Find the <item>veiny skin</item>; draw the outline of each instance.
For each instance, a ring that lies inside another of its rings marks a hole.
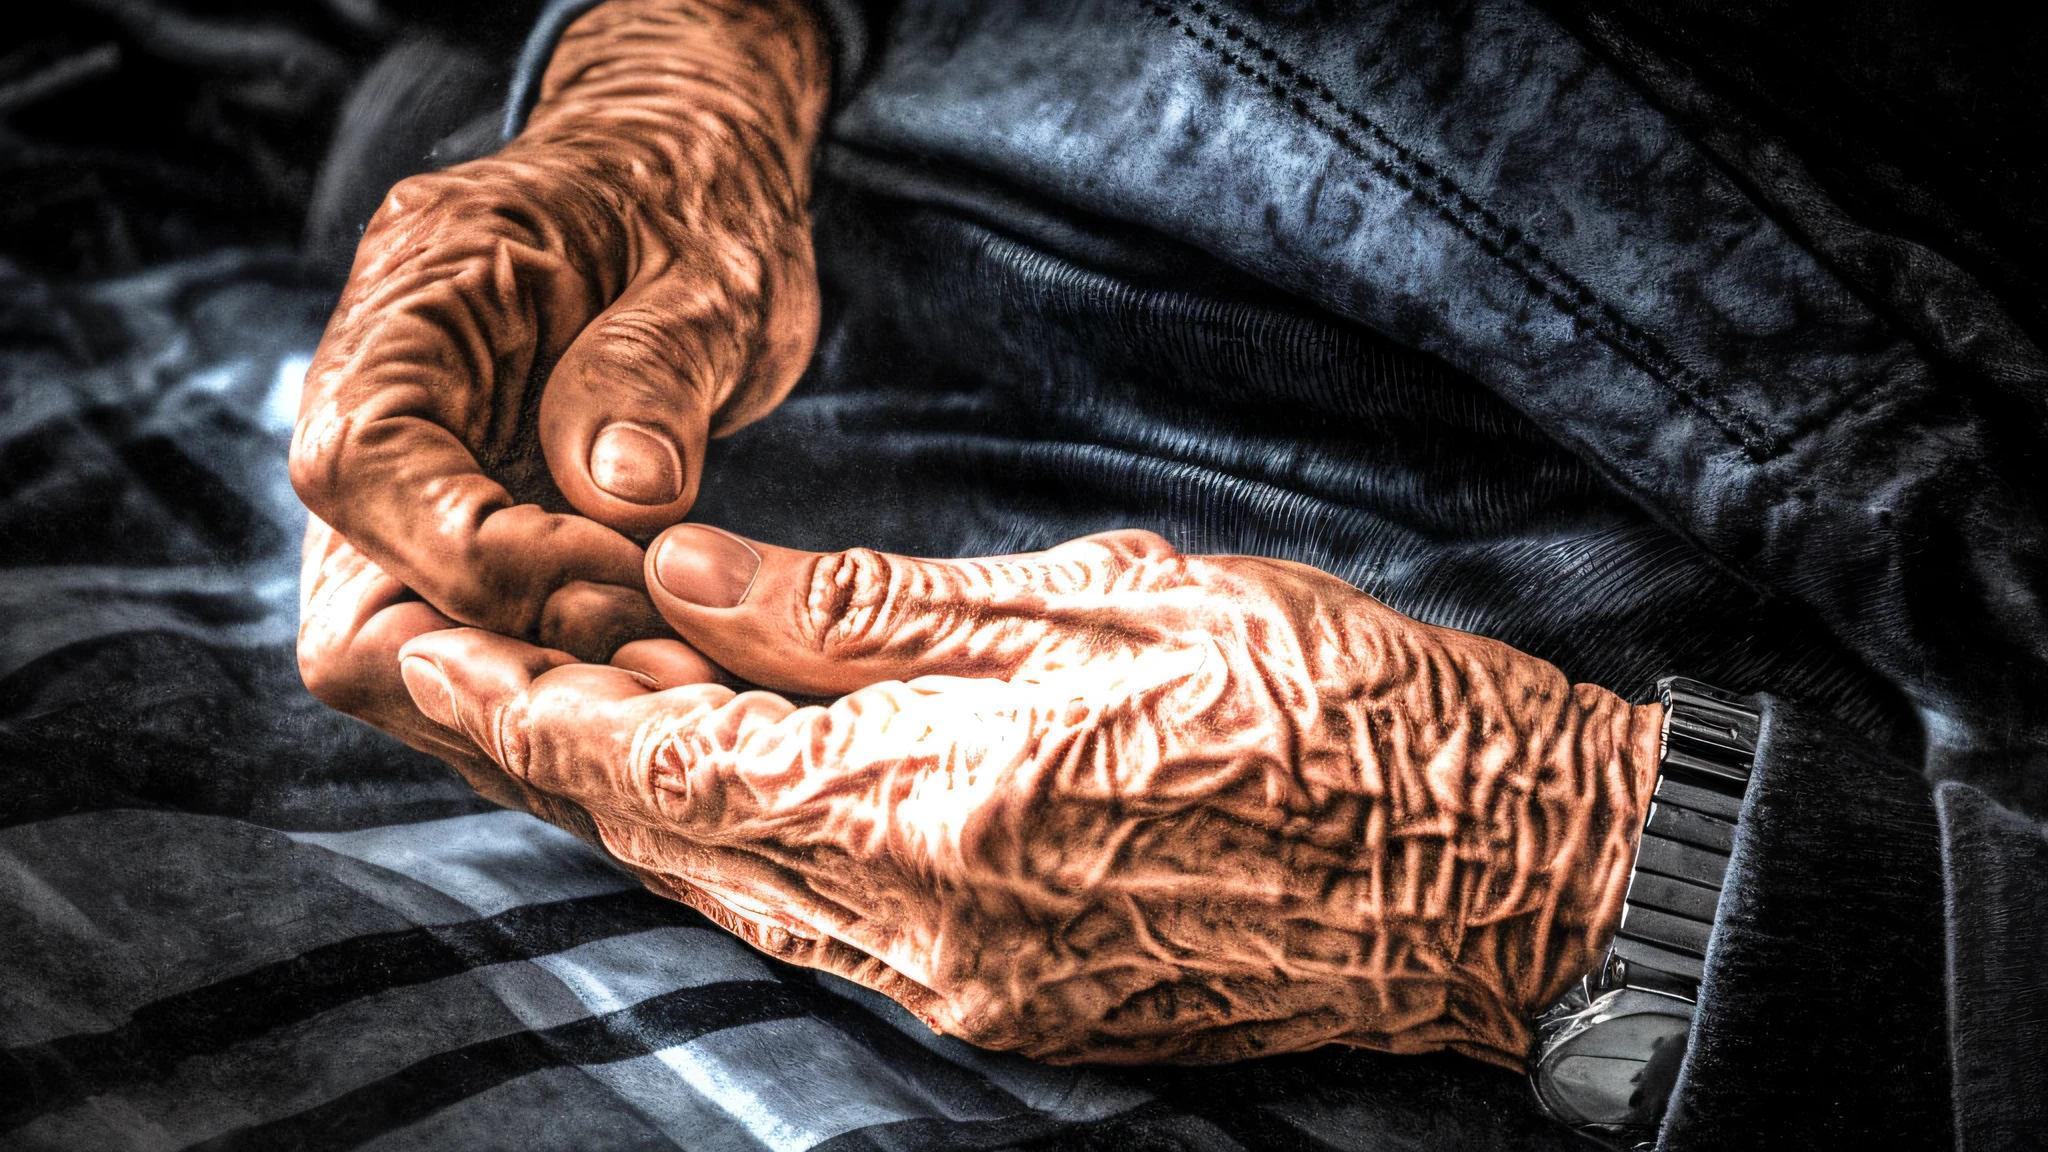
[[[1494,641],[1414,622],[1332,577],[1297,564],[1247,557],[1185,557],[1148,532],[1087,537],[1036,556],[929,562],[860,550],[821,556],[752,544],[763,563],[739,607],[705,609],[650,583],[658,609],[689,643],[649,641],[602,668],[473,629],[433,633],[408,645],[406,676],[423,708],[484,750],[511,780],[587,811],[602,845],[646,881],[782,958],[833,970],[900,1000],[941,1032],[1055,1061],[1222,1061],[1343,1042],[1405,1053],[1447,1048],[1516,1066],[1530,1045],[1528,1017],[1593,965],[1614,927],[1654,769],[1660,716]],[[676,682],[698,652],[756,682],[836,701],[800,707],[782,694]],[[656,545],[654,565],[721,544],[716,531],[686,525]]]
[[[551,65],[530,128],[499,156],[399,184],[373,222],[310,374],[291,469],[314,518],[305,543],[300,668],[316,696],[454,764],[482,793],[598,842],[650,884],[779,956],[836,971],[898,999],[945,1033],[1054,1060],[1211,1061],[1346,1042],[1405,1052],[1447,1047],[1509,1065],[1527,1052],[1527,1016],[1592,964],[1613,927],[1655,763],[1658,716],[1495,642],[1410,621],[1332,577],[1298,565],[1245,557],[1184,557],[1144,532],[1095,537],[1034,556],[937,563],[861,551],[818,557],[682,526],[644,553],[638,542],[681,519],[693,502],[705,438],[762,415],[791,388],[816,339],[817,296],[804,203],[828,82],[825,45],[800,3],[610,0],[573,25]],[[732,674],[772,691],[733,692]]]

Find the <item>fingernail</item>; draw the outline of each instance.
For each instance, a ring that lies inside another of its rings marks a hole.
[[[668,437],[657,431],[635,423],[615,422],[602,429],[593,441],[589,457],[589,468],[593,482],[608,494],[635,504],[655,506],[671,503],[683,494],[683,471],[679,451]]]
[[[448,728],[458,728],[453,690],[445,675],[431,660],[417,656],[402,658],[400,670],[402,678],[417,707],[430,719]]]
[[[662,540],[654,560],[655,579],[669,594],[687,602],[709,608],[732,608],[743,602],[762,564],[759,555],[743,541],[720,530],[700,525],[683,525],[670,530]]]

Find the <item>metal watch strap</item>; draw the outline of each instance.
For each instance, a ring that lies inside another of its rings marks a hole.
[[[1657,780],[1631,873],[1620,926],[1601,965],[1539,1019],[1530,1076],[1538,1099],[1549,1114],[1603,1145],[1629,1149],[1653,1140],[1683,1055],[1719,897],[1727,874],[1741,802],[1754,762],[1761,716],[1740,698],[1696,681],[1672,677],[1657,684],[1664,716]]]

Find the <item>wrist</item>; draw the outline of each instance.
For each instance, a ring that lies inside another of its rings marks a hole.
[[[1359,767],[1365,778],[1382,780],[1388,889],[1423,895],[1399,910],[1412,938],[1442,952],[1441,1002],[1435,1018],[1407,1025],[1387,1045],[1399,1051],[1449,1047],[1498,1064],[1520,1067],[1532,1040],[1530,1018],[1597,963],[1619,924],[1634,849],[1655,781],[1662,713],[1658,705],[1635,706],[1599,686],[1572,683],[1557,667],[1489,639],[1421,624],[1360,597],[1343,633],[1352,729],[1368,735]]]
[[[1661,707],[1636,706],[1593,684],[1571,685],[1551,666],[1516,653],[1531,666],[1522,677],[1534,685],[1548,680],[1563,689],[1558,694],[1537,693],[1523,716],[1507,718],[1503,726],[1523,733],[1514,769],[1527,786],[1502,789],[1489,809],[1475,813],[1474,854],[1485,861],[1485,884],[1466,916],[1458,967],[1472,1040],[1456,1046],[1497,1063],[1519,1066],[1531,1043],[1530,1019],[1597,963],[1619,924],[1639,833],[1656,777]]]
[[[1621,922],[1628,880],[1657,776],[1663,714],[1661,704],[1632,705],[1605,689],[1582,684],[1573,689],[1586,711],[1573,747],[1571,772],[1583,797],[1584,836],[1554,872],[1559,908],[1546,949],[1550,961],[1539,971],[1532,971],[1521,1008],[1530,1013],[1554,1001],[1570,983],[1597,966]]]
[[[573,337],[591,312],[652,284],[692,305],[660,316],[664,338],[688,346],[673,359],[690,370],[709,416],[709,435],[726,434],[771,410],[798,379],[816,341],[817,291],[807,209],[812,159],[829,97],[830,67],[827,41],[800,0],[721,4],[702,0],[608,0],[579,17],[560,35],[524,130],[498,154],[439,176],[459,186],[455,195],[505,207],[484,212],[469,204],[473,250],[493,259],[505,248],[560,265],[572,290],[548,330]]]
[[[829,98],[830,56],[825,38],[805,4],[791,0],[729,5],[707,0],[607,0],[573,22],[557,44],[526,127],[501,156],[569,167],[624,184],[733,184],[726,199],[743,201],[754,214],[768,204],[799,215],[809,194],[810,163]]]
[[[1658,685],[1660,723],[1656,775],[1634,850],[1619,921],[1605,934],[1612,942],[1589,972],[1540,1014],[1531,1058],[1531,1083],[1549,1115],[1611,1147],[1645,1145],[1659,1124],[1683,1060],[1716,916],[1734,854],[1742,803],[1761,738],[1761,714],[1751,703],[1724,691],[1683,677],[1665,677]]]

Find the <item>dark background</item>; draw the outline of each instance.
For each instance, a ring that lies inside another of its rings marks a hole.
[[[451,129],[488,112],[501,100],[510,60],[539,5],[478,0],[399,4],[378,0],[32,0],[10,5],[0,43],[0,254],[22,273],[59,280],[107,277],[229,245],[305,247],[317,272],[332,278],[344,265],[362,214],[392,177],[427,165],[432,148]]]

